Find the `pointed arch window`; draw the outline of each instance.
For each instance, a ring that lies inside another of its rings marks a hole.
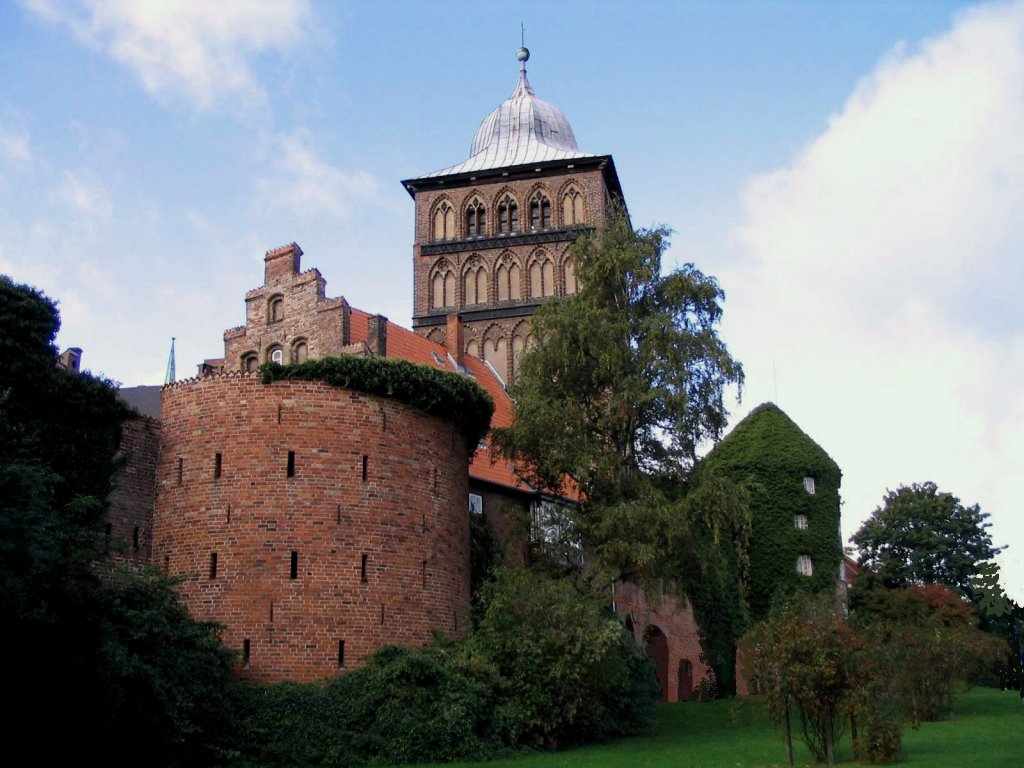
[[[487,278],[485,267],[481,266],[472,266],[464,273],[464,303],[467,305],[486,303],[488,301]]]
[[[496,271],[497,295],[498,301],[516,300],[520,299],[520,268],[510,255],[504,255]]]
[[[531,298],[542,298],[554,295],[554,267],[551,260],[544,251],[538,251],[535,256],[530,266],[529,274],[530,284],[529,294]]]
[[[454,238],[456,234],[455,225],[455,211],[447,201],[443,201],[435,210],[433,223],[434,229],[434,240],[444,240]]]
[[[442,260],[435,269],[431,282],[431,308],[438,309],[454,306],[456,302],[456,276],[446,261]]]
[[[575,265],[572,260],[568,259],[564,262],[563,269],[565,285],[565,294],[570,295],[575,294],[578,290],[578,283]]]
[[[538,191],[530,200],[530,223],[531,229],[549,229],[551,226],[551,205],[549,200],[543,193]]]
[[[466,238],[481,237],[486,236],[486,208],[479,199],[475,199],[469,205],[466,212]]]
[[[571,226],[584,223],[584,215],[583,196],[575,186],[571,186],[564,194],[562,200],[562,214],[564,226]]]
[[[498,209],[499,231],[500,234],[510,234],[515,232],[519,229],[518,208],[516,201],[510,195],[506,194],[499,203]]]

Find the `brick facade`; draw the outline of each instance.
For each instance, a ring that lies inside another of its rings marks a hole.
[[[121,427],[121,438],[117,460],[119,467],[114,477],[114,486],[107,499],[110,524],[110,542],[114,550],[136,560],[148,562],[151,556],[153,511],[156,497],[156,472],[159,453],[160,423],[154,419],[142,417],[125,421]]]
[[[691,606],[681,604],[669,594],[663,596],[653,605],[642,590],[632,583],[618,583],[615,590],[614,600],[617,611],[640,644],[645,645],[656,664],[658,677],[662,690],[661,700],[673,702],[694,699],[694,689],[708,676],[708,667],[700,660],[701,650],[697,625]]]
[[[460,313],[465,327],[464,352],[489,362],[505,382],[514,374],[516,359],[530,338],[530,318],[538,305],[548,298],[576,292],[572,265],[567,265],[566,252],[581,232],[588,232],[604,220],[609,199],[620,192],[607,157],[510,172],[505,171],[429,182],[405,182],[415,198],[414,291],[414,329],[438,343],[447,343],[446,315]],[[516,202],[518,225],[504,232],[498,207],[507,198]],[[530,202],[539,193],[550,203],[550,221],[531,222]],[[439,205],[451,206],[455,232],[438,232],[436,218]],[[485,213],[485,226],[471,229],[468,212],[478,204]],[[567,194],[580,197],[575,208],[565,202]]]
[[[313,382],[283,381],[264,386],[255,375],[234,373],[186,381],[165,388],[153,544],[153,563],[183,580],[179,590],[193,615],[225,624],[224,643],[240,653],[243,677],[261,680],[316,680],[353,665],[383,642],[423,644],[435,629],[457,634],[466,627],[469,596],[466,446],[451,424],[395,402]]]

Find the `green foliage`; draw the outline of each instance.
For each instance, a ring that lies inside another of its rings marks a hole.
[[[609,220],[592,237],[578,239],[568,255],[576,264],[581,288],[577,294],[541,305],[533,317],[534,348],[523,354],[511,391],[516,411],[516,423],[497,437],[505,453],[526,463],[537,486],[558,490],[566,477],[573,477],[593,504],[613,503],[630,495],[630,482],[640,473],[678,474],[692,462],[698,443],[719,436],[725,423],[724,388],[742,381],[742,370],[716,334],[723,294],[716,281],[690,265],[663,275],[660,267],[668,232],[665,228],[634,231],[620,208],[612,208]]]
[[[17,705],[8,715],[8,729],[34,744],[35,757],[50,762],[72,743],[80,757],[120,763],[113,753],[138,757],[144,747],[147,762],[155,765],[200,765],[212,756],[202,745],[221,725],[229,663],[213,628],[190,620],[165,579],[116,569],[107,561],[104,499],[109,492],[121,422],[133,412],[119,401],[111,381],[57,369],[53,340],[60,323],[55,304],[37,291],[0,276],[0,348],[7,362],[0,370],[0,609],[4,617],[5,653],[14,663],[7,676],[8,690]],[[73,714],[60,721],[61,740],[52,738],[55,695],[62,710]]]
[[[771,717],[776,724],[786,724],[788,740],[791,709],[795,709],[800,722],[800,734],[817,761],[835,763],[836,747],[851,706],[852,686],[850,680],[851,655],[855,648],[856,637],[843,618],[836,613],[834,602],[819,596],[803,596],[791,598],[775,606],[767,619],[753,628],[750,633],[751,665],[767,696]]]
[[[698,474],[725,477],[744,487],[749,495],[750,523],[750,613],[755,620],[764,619],[777,596],[805,592],[833,593],[842,554],[839,536],[839,487],[842,475],[836,463],[776,405],[767,403],[756,408],[731,431],[701,462],[697,469]],[[799,555],[809,555],[813,564],[813,576],[797,573],[796,564]],[[805,477],[814,477],[815,493],[808,493],[802,483]],[[801,530],[795,526],[795,515],[806,515],[807,527]]]
[[[470,514],[470,564],[471,594],[475,602],[482,588],[491,578],[494,572],[502,563],[504,556],[504,550],[498,538],[492,530],[487,518],[482,514]]]
[[[279,380],[292,379],[322,381],[330,385],[357,390],[371,395],[392,398],[429,414],[449,420],[459,429],[472,452],[488,430],[494,407],[493,399],[475,382],[467,377],[398,359],[344,355],[311,360],[291,365],[268,363],[260,367],[263,384]]]
[[[499,672],[493,726],[505,744],[550,749],[573,743],[597,741],[638,731],[646,725],[658,691],[652,663],[599,598],[578,592],[567,579],[548,579],[528,571],[502,570],[485,590],[486,611],[471,641],[474,652]]]
[[[727,696],[735,694],[735,644],[749,624],[746,599],[750,526],[746,492],[725,478],[705,474],[687,483],[669,482],[646,485],[644,494],[609,508],[596,522],[600,527],[590,539],[602,542],[596,546],[590,567],[606,574],[598,583],[621,577],[644,587],[650,596],[660,593],[661,587],[685,597],[693,607],[705,660],[715,672],[718,692]]]
[[[609,220],[592,237],[579,239],[568,256],[576,262],[581,287],[577,294],[541,305],[533,319],[534,346],[523,354],[511,390],[516,416],[514,426],[496,433],[496,442],[505,455],[517,460],[534,486],[557,490],[571,477],[584,497],[575,514],[572,538],[589,557],[589,580],[599,591],[616,579],[630,579],[647,588],[658,582],[692,600],[705,630],[702,640],[724,638],[726,646],[711,651],[724,690],[733,688],[731,644],[746,623],[743,574],[748,525],[739,492],[711,482],[684,489],[681,484],[694,459],[697,444],[720,435],[726,420],[723,398],[725,388],[742,382],[742,368],[729,354],[717,331],[723,294],[716,281],[689,265],[662,275],[661,262],[668,232],[665,228],[634,231],[620,208],[612,207]]]
[[[484,614],[475,633],[465,641],[439,638],[423,649],[387,645],[370,656],[365,665],[324,684],[241,685],[236,706],[241,726],[233,732],[230,747],[236,765],[333,766],[455,759],[484,760],[512,748],[528,747],[546,749],[633,733],[646,726],[658,691],[651,664],[620,625],[596,600],[575,593],[567,582],[544,579],[530,572],[498,570],[483,591]]]
[[[893,589],[855,590],[854,619],[864,631],[873,635],[883,646],[883,656],[887,661],[884,673],[905,717],[915,725],[923,721],[933,721],[952,713],[955,693],[963,689],[983,671],[1005,657],[1007,650],[1005,642],[977,628],[977,618],[973,607],[950,587],[932,584]]]
[[[981,564],[992,559],[1002,548],[992,546],[987,513],[982,513],[978,504],[966,508],[953,494],[939,491],[934,482],[902,486],[886,494],[883,503],[851,538],[860,551],[859,564],[877,573],[885,587],[901,587],[916,583],[946,584],[974,600],[978,597],[974,579],[982,573]]]

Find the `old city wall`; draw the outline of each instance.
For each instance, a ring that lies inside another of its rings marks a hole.
[[[638,643],[647,648],[648,653],[655,662],[663,700],[672,702],[693,699],[696,688],[708,674],[708,668],[700,659],[701,649],[697,625],[691,606],[682,604],[670,595],[663,595],[656,603],[649,600],[642,589],[631,583],[619,583],[616,589],[614,600],[618,611],[632,630]]]
[[[183,580],[179,591],[195,616],[223,623],[225,645],[240,652],[242,678],[263,680],[314,680],[360,664],[360,659],[384,642],[423,644],[435,629],[457,634],[466,627],[469,596],[467,447],[449,423],[395,402],[315,382],[281,381],[264,386],[254,374],[227,374],[170,385],[163,391],[163,429],[153,541],[153,563]]]
[[[141,417],[127,420],[122,424],[118,460],[119,465],[113,481],[113,488],[108,498],[108,516],[110,523],[110,542],[115,553],[137,560],[148,562],[151,555],[153,512],[156,493],[156,476],[160,438],[160,422],[152,418]]]

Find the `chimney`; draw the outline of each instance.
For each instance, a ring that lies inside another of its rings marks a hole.
[[[387,357],[387,333],[388,319],[382,315],[373,315],[368,318],[367,347],[372,355],[382,357]]]
[[[447,315],[447,324],[446,347],[461,369],[464,365],[464,351],[465,347],[464,332],[464,327],[461,316],[456,313]]]
[[[300,269],[302,250],[295,242],[267,251],[265,255],[265,284],[270,284],[286,277],[298,274]]]

